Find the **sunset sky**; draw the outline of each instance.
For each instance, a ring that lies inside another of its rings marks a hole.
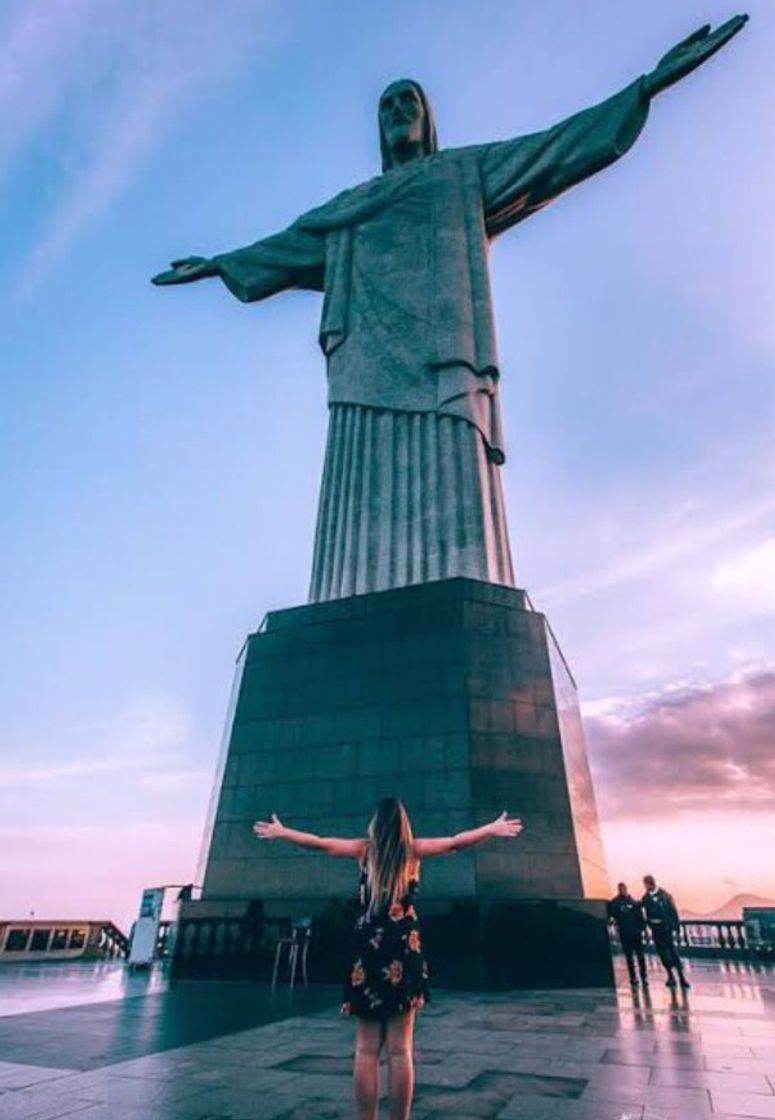
[[[735,14],[722,0],[432,0],[361,4],[335,0],[7,0],[0,8],[0,362],[0,916],[108,916],[128,926],[144,886],[193,878],[236,654],[266,611],[305,601],[326,420],[324,367],[315,343],[320,297],[293,292],[261,305],[242,307],[217,281],[161,291],[147,281],[177,255],[210,254],[249,243],[378,170],[376,99],[393,77],[417,77],[434,104],[441,146],[457,146],[536,131],[625,86],[696,26]],[[775,4],[750,0],[750,25],[720,56],[657,100],[642,136],[627,158],[500,239],[491,254],[508,456],[504,484],[518,582],[549,617],[579,683],[612,881],[654,872],[688,909],[710,910],[740,890],[775,897],[775,226]]]

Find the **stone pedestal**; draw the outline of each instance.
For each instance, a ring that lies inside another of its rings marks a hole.
[[[525,832],[515,841],[495,840],[468,851],[423,863],[421,886],[422,916],[435,984],[485,988],[607,985],[612,979],[603,903],[609,892],[575,686],[543,615],[528,609],[523,591],[465,579],[454,579],[270,613],[261,631],[249,637],[241,656],[218,789],[208,833],[202,902],[184,905],[187,921],[261,909],[268,918],[312,916],[318,920],[317,954],[311,971],[321,979],[338,979],[339,956],[358,873],[353,863],[254,838],[251,823],[274,812],[292,826],[326,835],[361,836],[381,796],[398,795],[408,808],[416,835],[446,835],[483,823],[505,809],[524,820]]]

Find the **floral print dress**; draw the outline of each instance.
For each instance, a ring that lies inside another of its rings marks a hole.
[[[368,914],[369,897],[366,866],[361,869],[359,888],[360,912],[354,927],[351,960],[344,990],[342,1014],[377,1020],[423,1007],[430,999],[427,968],[414,901],[418,886],[417,878],[410,880],[407,892],[400,901]]]

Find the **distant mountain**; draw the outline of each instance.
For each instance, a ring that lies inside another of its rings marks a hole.
[[[680,910],[682,920],[699,920],[722,921],[741,920],[743,907],[775,907],[775,900],[769,899],[754,895],[745,893],[736,895],[719,908],[710,913],[702,914],[686,910]]]

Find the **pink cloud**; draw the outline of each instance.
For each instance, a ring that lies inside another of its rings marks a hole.
[[[711,685],[669,689],[646,697],[636,704],[609,705],[586,717],[585,724],[597,780],[596,788],[602,815],[609,818],[667,817],[684,810],[715,811],[720,809],[773,812],[775,802],[775,671],[767,669]]]

